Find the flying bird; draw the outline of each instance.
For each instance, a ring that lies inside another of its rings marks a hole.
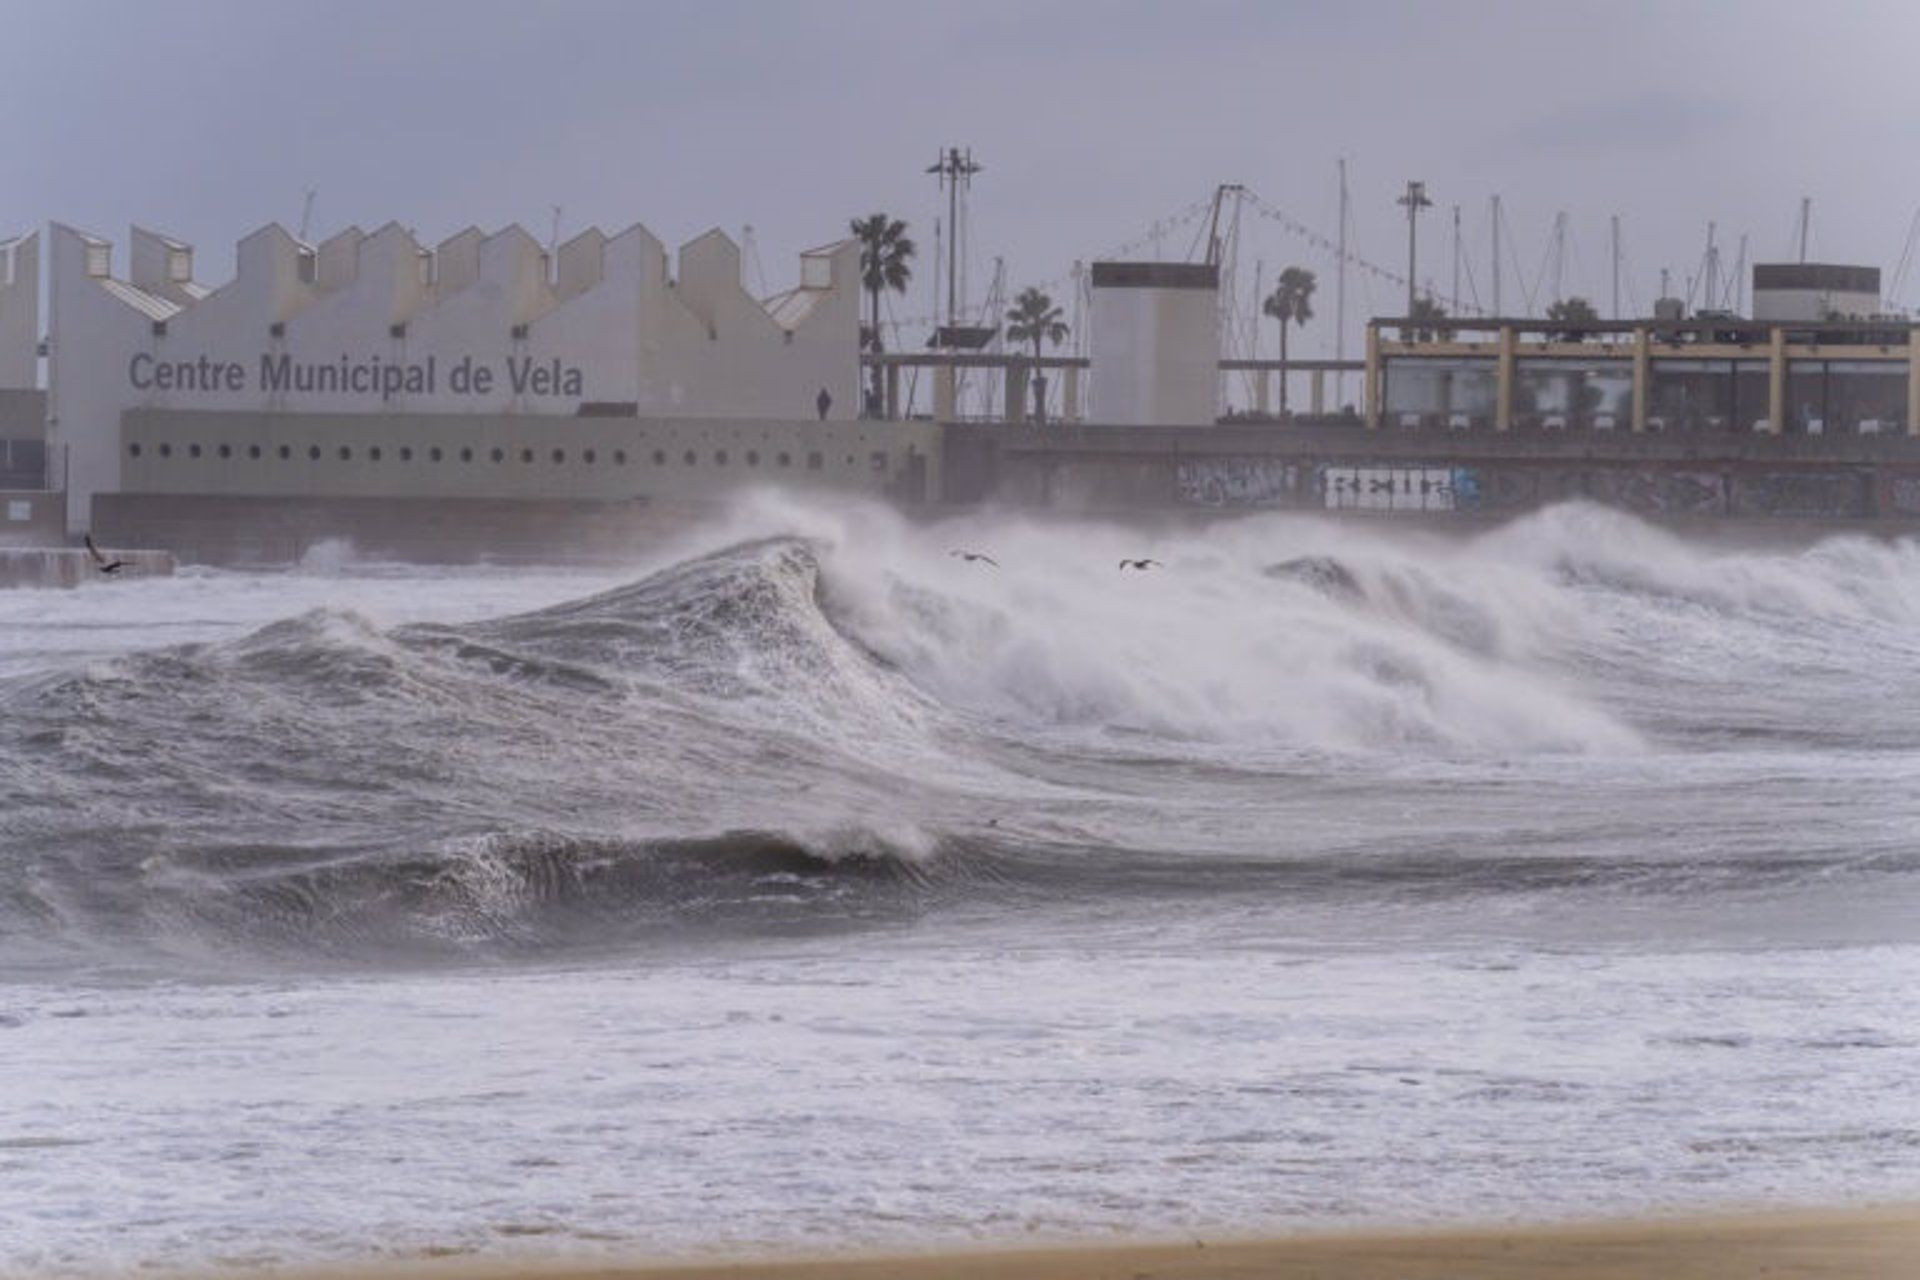
[[[1119,569],[1123,571],[1130,569],[1143,571],[1153,567],[1162,567],[1159,561],[1149,558],[1134,558],[1132,559],[1122,559],[1119,563]]]
[[[93,562],[98,568],[101,573],[110,575],[117,572],[124,567],[124,561],[116,559],[110,561],[101,553],[89,533],[82,536],[85,546]]]
[[[950,555],[969,563],[982,562],[997,568],[999,564],[990,556],[982,553],[959,549],[949,551]]]

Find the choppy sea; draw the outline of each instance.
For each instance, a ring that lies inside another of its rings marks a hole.
[[[936,524],[765,497],[626,566],[539,570],[370,564],[338,544],[288,572],[211,571],[0,595],[0,1273],[26,1276],[378,1262],[440,1256],[682,1257],[1284,1232],[1333,1226],[1516,1221],[1920,1198],[1920,544],[1845,536],[1783,548],[1693,542],[1593,506],[1565,506],[1465,537],[1283,516],[1159,530],[981,514]]]

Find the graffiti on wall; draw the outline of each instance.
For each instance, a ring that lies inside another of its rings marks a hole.
[[[1858,518],[1869,514],[1867,477],[1858,473],[1832,471],[1814,472],[1794,472],[1738,474],[1732,477],[1728,508],[1735,515],[1781,516],[1831,518]]]
[[[1637,468],[1633,469],[1596,469],[1587,475],[1588,494],[1596,500],[1636,512],[1663,515],[1723,515],[1727,509],[1726,486],[1721,473],[1704,470],[1672,470],[1661,468]]]
[[[1582,497],[1651,516],[1775,516],[1795,518],[1859,518],[1874,510],[1874,489],[1865,473],[1845,470],[1722,471],[1703,466],[1536,464],[1457,467],[1404,464],[1309,464],[1244,458],[1188,460],[1178,464],[1174,477],[1176,498],[1182,504],[1221,508],[1301,507],[1380,512],[1512,512]],[[1879,498],[1888,514],[1920,515],[1920,473],[1886,477]]]
[[[1889,478],[1886,495],[1888,513],[1920,515],[1920,475],[1894,475]]]
[[[1477,508],[1482,498],[1478,474],[1469,468],[1390,466],[1327,466],[1318,469],[1316,483],[1325,508],[1335,510],[1408,511],[1451,511]]]
[[[1299,491],[1299,468],[1295,465],[1272,460],[1207,459],[1179,463],[1175,479],[1176,495],[1181,503],[1217,507],[1291,505]]]

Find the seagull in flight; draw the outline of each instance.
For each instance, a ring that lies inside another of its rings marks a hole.
[[[116,559],[110,561],[100,552],[89,533],[83,535],[84,544],[93,562],[103,574],[112,575],[124,567],[124,561]]]
[[[949,552],[950,555],[969,563],[981,562],[994,567],[999,567],[997,561],[990,556],[982,553],[960,549],[954,549]]]
[[[1149,558],[1132,558],[1119,561],[1119,569],[1123,571],[1130,569],[1143,571],[1155,567],[1162,567],[1159,561]]]

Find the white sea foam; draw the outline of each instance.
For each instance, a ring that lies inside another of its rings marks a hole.
[[[928,525],[870,508],[761,496],[616,574],[323,563],[280,574],[210,572],[66,593],[0,593],[0,1177],[0,1275],[382,1261],[395,1249],[616,1255],[931,1245],[1882,1199],[1920,1195],[1920,1041],[1909,1026],[1920,896],[1920,739],[1909,694],[1920,643],[1920,560],[1912,543],[1840,538],[1793,550],[1702,545],[1590,506],[1556,508],[1483,535],[1439,537],[1296,516],[1144,529],[983,513]]]

